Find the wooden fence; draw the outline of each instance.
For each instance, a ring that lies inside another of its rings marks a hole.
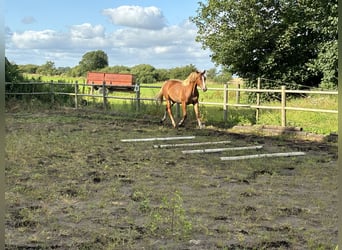
[[[312,108],[292,107],[286,106],[286,94],[307,94],[334,95],[338,95],[338,91],[323,91],[301,90],[291,90],[282,85],[280,89],[260,89],[260,83],[258,83],[258,88],[254,89],[248,89],[240,88],[239,84],[236,88],[229,88],[227,83],[223,84],[223,88],[208,88],[208,91],[223,91],[223,98],[222,102],[201,102],[199,104],[220,106],[223,107],[223,120],[227,122],[228,116],[228,107],[240,107],[256,109],[256,121],[259,117],[259,109],[267,109],[280,110],[281,116],[281,126],[286,127],[286,111],[289,110],[313,112],[332,113],[338,114],[338,110],[316,109]],[[89,97],[102,99],[104,109],[107,110],[108,106],[108,99],[130,100],[136,102],[136,110],[139,111],[141,101],[156,101],[155,97],[141,97],[141,88],[155,88],[159,90],[160,86],[135,85],[134,92],[135,93],[134,97],[128,97],[108,95],[107,91],[104,91],[100,94],[93,91],[89,93],[85,93],[86,87],[93,87],[89,84],[74,82],[76,83],[57,83],[52,81],[48,83],[35,82],[25,83],[6,83],[6,85],[48,85],[48,91],[42,92],[9,92],[5,95],[49,95],[53,105],[55,96],[59,95],[74,96],[75,109],[79,108],[79,98],[84,97]],[[280,102],[280,106],[267,106],[261,105],[260,98],[260,93],[280,93],[281,98]],[[252,92],[256,93],[256,104],[240,104],[240,96],[241,92]],[[55,91],[55,86],[73,86],[73,92],[61,92]],[[236,103],[228,102],[229,92],[236,92]],[[179,116],[180,109],[177,105],[177,115]],[[106,86],[104,82],[102,89],[105,89]]]

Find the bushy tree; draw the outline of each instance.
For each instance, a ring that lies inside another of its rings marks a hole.
[[[31,64],[28,64],[24,65],[18,65],[20,71],[24,73],[34,74],[38,72],[37,71],[39,67],[38,65]]]
[[[156,80],[159,82],[167,80],[170,78],[169,74],[169,70],[165,69],[156,69]]]
[[[100,70],[101,72],[116,73],[130,73],[130,68],[127,66],[119,65],[115,65],[117,66],[111,66],[111,67],[109,66],[104,68]]]
[[[57,71],[56,66],[55,68],[55,63],[51,61],[47,61],[46,63],[38,67],[37,71],[36,71],[38,74],[47,75],[49,76],[56,75]]]
[[[218,83],[222,83],[222,84],[226,83],[232,79],[232,75],[230,71],[226,68],[221,69],[218,73],[216,69],[217,68],[213,68],[207,71],[207,77],[213,81],[214,82]]]
[[[196,71],[196,67],[194,65],[190,64],[191,65],[188,65],[180,67],[176,67],[169,70],[170,78],[175,79],[179,79],[183,80],[187,78],[190,74],[191,72]]]
[[[79,63],[79,65],[80,69],[83,74],[89,71],[99,70],[108,66],[108,58],[107,54],[103,51],[101,50],[96,50],[98,51],[93,51],[85,53],[82,58],[82,59]]]
[[[233,73],[245,78],[253,79],[260,77],[279,80],[283,82],[293,82],[311,86],[318,86],[323,79],[337,86],[337,0],[326,1],[318,0],[257,0],[209,0],[205,3],[199,3],[199,8],[196,16],[191,19],[199,29],[197,40],[202,43],[204,48],[208,48],[213,52],[212,57],[213,62],[228,68]]]
[[[133,66],[131,69],[131,73],[136,76],[136,81],[140,83],[152,83],[156,82],[156,72],[154,67],[148,64],[138,64],[140,65]]]
[[[8,82],[15,82],[22,81],[23,79],[22,73],[20,71],[18,65],[10,63],[6,56],[5,59],[5,81]]]

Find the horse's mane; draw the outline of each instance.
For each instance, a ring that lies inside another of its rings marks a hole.
[[[187,86],[188,84],[189,86],[190,82],[192,82],[196,80],[198,72],[197,74],[197,72],[193,72],[183,81],[183,85]]]

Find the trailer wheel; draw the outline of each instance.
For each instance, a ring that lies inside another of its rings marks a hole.
[[[106,96],[109,92],[107,88],[99,87],[98,90],[99,94],[103,94],[105,90],[105,92]]]

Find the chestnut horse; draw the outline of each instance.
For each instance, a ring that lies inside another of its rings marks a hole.
[[[202,72],[197,71],[191,73],[186,80],[182,81],[178,80],[167,80],[162,86],[157,98],[161,103],[165,98],[166,104],[166,109],[163,117],[161,120],[162,124],[165,120],[167,115],[165,114],[168,112],[170,118],[173,126],[176,128],[178,126],[182,126],[187,116],[186,105],[193,104],[196,117],[199,127],[202,128],[202,124],[200,120],[199,107],[199,93],[196,86],[199,86],[204,92],[207,90],[205,82],[206,79],[205,70]],[[171,109],[174,103],[178,103],[182,105],[182,112],[183,116],[179,123],[176,125]]]

